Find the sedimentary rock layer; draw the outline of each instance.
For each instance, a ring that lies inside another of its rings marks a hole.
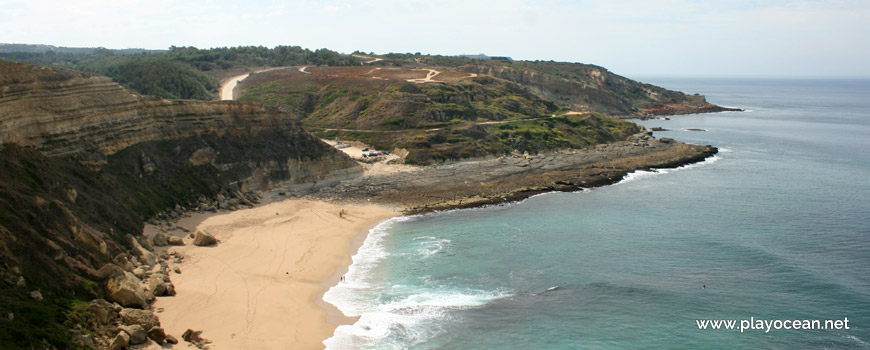
[[[34,147],[49,156],[74,156],[78,158],[94,158],[93,153],[108,155],[135,144],[150,141],[182,138],[211,133],[255,134],[270,125],[264,121],[278,117],[275,112],[256,104],[233,102],[211,102],[187,100],[169,100],[132,93],[107,78],[67,70],[39,67],[18,63],[0,61],[0,143],[15,143],[27,147]],[[98,155],[94,161],[100,162]]]

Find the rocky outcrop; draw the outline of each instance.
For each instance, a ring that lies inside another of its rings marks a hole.
[[[332,199],[371,201],[400,206],[407,213],[456,208],[463,208],[523,199],[539,193],[555,191],[576,191],[583,188],[602,186],[620,181],[626,174],[636,170],[647,170],[653,168],[670,168],[700,161],[716,153],[717,149],[711,146],[692,145],[665,138],[657,140],[646,131],[633,136],[627,141],[601,145],[586,149],[544,153],[534,155],[524,154],[464,161],[424,167],[417,171],[361,177],[335,185],[310,188],[303,194]]]

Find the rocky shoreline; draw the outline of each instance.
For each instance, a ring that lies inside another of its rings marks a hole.
[[[567,192],[617,183],[629,172],[659,168],[672,168],[701,161],[717,153],[717,147],[687,144],[667,138],[655,139],[648,130],[634,135],[626,141],[596,146],[592,148],[530,155],[522,154],[471,160],[421,167],[411,171],[386,174],[364,175],[339,182],[330,182],[287,188],[289,195],[337,201],[360,202],[370,202],[395,207],[407,214],[449,209],[464,208],[521,200],[540,193],[556,191]]]

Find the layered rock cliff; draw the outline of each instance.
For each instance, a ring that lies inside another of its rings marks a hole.
[[[141,142],[176,139],[212,133],[219,134],[253,135],[273,126],[270,121],[281,117],[276,112],[256,104],[229,102],[213,103],[189,100],[168,100],[136,94],[122,88],[108,78],[66,70],[45,68],[10,62],[0,62],[0,143],[14,143],[27,147],[34,147],[48,156],[73,156],[84,160],[89,158],[96,163],[105,162],[96,153],[107,155]]]
[[[256,104],[229,102],[173,101],[134,94],[105,78],[62,69],[52,69],[0,61],[0,260],[0,342],[7,348],[76,348],[70,328],[82,335],[93,316],[76,307],[82,301],[105,297],[113,279],[131,274],[134,268],[150,269],[151,265],[140,245],[144,220],[211,202],[223,208],[257,200],[250,191],[269,188],[276,182],[309,182],[358,174],[362,168],[348,157],[304,131],[298,122],[288,116]]]

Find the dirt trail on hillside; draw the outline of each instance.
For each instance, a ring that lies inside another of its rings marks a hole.
[[[356,54],[352,54],[353,57],[368,59],[368,61],[363,62],[366,64],[368,64],[376,62],[384,60],[381,58],[375,58],[373,57]]]
[[[290,67],[274,67],[270,68],[262,69],[256,71],[252,73],[248,73],[232,77],[222,83],[219,92],[219,96],[220,100],[234,100],[235,96],[233,91],[238,84],[242,81],[247,78],[251,75],[275,70],[284,69]],[[307,67],[303,67],[299,69],[304,73],[308,73],[301,70]]]
[[[423,69],[414,69],[417,70],[424,70],[428,71],[428,72],[425,78],[410,79],[406,79],[406,81],[414,83],[443,83],[443,81],[432,80],[434,79],[431,79],[442,72],[433,69],[425,68]]]

